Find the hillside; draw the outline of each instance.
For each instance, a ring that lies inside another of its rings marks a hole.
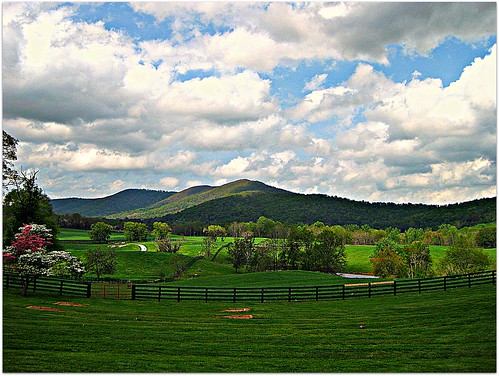
[[[481,199],[465,203],[442,206],[415,204],[374,203],[355,201],[322,195],[301,195],[303,194],[287,193],[255,193],[251,195],[239,195],[213,200],[196,206],[175,214],[166,215],[160,219],[173,223],[191,222],[216,223],[229,224],[234,221],[255,221],[261,216],[285,223],[300,223],[311,224],[317,221],[321,221],[327,225],[339,225],[356,224],[360,226],[366,224],[374,228],[384,228],[392,226],[404,229],[411,227],[432,227],[436,229],[440,224],[447,223],[452,224],[458,227],[470,226],[480,223],[487,223],[496,221],[496,198]]]
[[[162,200],[176,193],[172,192],[149,190],[139,189],[128,189],[110,196],[92,199],[74,198],[52,199],[51,202],[54,212],[60,214],[69,214],[78,213],[84,216],[91,217],[106,217],[119,212],[133,210],[145,207]]]
[[[309,195],[294,193],[273,187],[257,181],[239,180],[218,187],[204,186],[193,187],[179,192],[171,192],[136,190],[128,190],[100,199],[61,199],[52,201],[55,212],[61,214],[78,212],[85,216],[104,216],[110,218],[135,218],[150,222],[160,220],[175,223],[192,222],[229,224],[235,221],[255,221],[261,216],[285,223],[302,223],[309,224],[320,221],[328,225],[366,224],[374,228],[385,228],[391,226],[405,229],[410,227],[437,228],[440,224],[447,223],[460,227],[496,221],[496,198],[488,198],[457,204],[441,206],[417,204],[371,203],[317,194]]]
[[[109,218],[140,218],[142,219],[162,216],[177,213],[182,211],[210,201],[234,196],[247,195],[251,195],[255,193],[279,193],[284,194],[289,192],[266,185],[260,182],[243,179],[217,187],[205,186],[192,187],[175,194],[161,201],[155,203],[145,208],[114,214]]]

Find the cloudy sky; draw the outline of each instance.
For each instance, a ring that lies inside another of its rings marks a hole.
[[[365,2],[337,3],[231,2],[41,3],[3,2],[3,128],[19,140],[17,167],[39,169],[39,184],[50,197],[101,197],[128,188],[179,190],[199,184],[218,185],[244,177],[300,193],[321,193],[359,200],[444,204],[496,196],[496,3],[387,3]]]

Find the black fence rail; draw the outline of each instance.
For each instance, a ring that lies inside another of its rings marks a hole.
[[[132,299],[138,299],[171,300],[179,302],[183,300],[208,301],[230,301],[234,302],[255,301],[263,302],[276,301],[291,301],[344,299],[354,297],[370,297],[389,294],[394,295],[411,292],[418,293],[435,290],[444,290],[463,287],[470,287],[485,284],[496,284],[496,271],[489,271],[459,275],[420,279],[413,279],[373,282],[359,283],[351,283],[340,285],[301,287],[264,287],[260,288],[248,287],[233,288],[221,287],[180,287],[133,284],[132,289]]]
[[[220,287],[177,287],[161,285],[139,284],[131,282],[123,283],[104,282],[95,283],[46,277],[32,278],[29,285],[29,291],[36,291],[84,297],[97,297],[139,300],[201,301],[205,302],[220,301],[243,302],[299,301],[343,299],[358,297],[372,297],[384,295],[395,295],[405,293],[420,293],[437,290],[444,290],[490,284],[496,284],[496,271],[489,271],[431,278],[353,283],[338,285],[299,287],[240,287],[236,288]],[[5,289],[13,288],[22,289],[22,278],[15,274],[3,274],[3,284]]]
[[[30,277],[28,287],[28,291],[31,291],[32,293],[39,292],[55,293],[61,296],[91,297],[91,283],[65,279],[46,277]],[[18,289],[22,289],[22,279],[24,278],[17,274],[3,274],[3,285],[5,289],[13,288]]]

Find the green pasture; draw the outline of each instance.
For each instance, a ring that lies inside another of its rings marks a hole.
[[[289,270],[287,271],[275,271],[248,273],[219,275],[210,276],[199,278],[183,279],[169,283],[169,285],[178,286],[213,287],[287,287],[310,286],[320,286],[349,283],[352,280],[345,278],[324,273],[299,270]],[[358,278],[354,282],[372,282],[374,279],[368,279]]]
[[[84,230],[73,229],[61,228],[58,237],[61,240],[90,240],[88,233],[88,231]],[[114,230],[111,234],[110,240],[114,241],[125,240],[123,232],[114,232]]]
[[[153,241],[140,242],[148,248],[148,252],[140,252],[139,243],[128,243],[122,240],[117,240],[111,245],[64,243],[65,249],[77,257],[83,258],[85,250],[95,248],[105,248],[109,247],[118,251],[118,265],[117,272],[112,277],[117,279],[136,280],[144,279],[151,280],[167,277],[172,274],[179,263],[185,261],[184,265],[190,259],[204,253],[203,242],[203,237],[198,236],[186,237],[173,235],[172,240],[182,242],[182,247],[176,256],[157,252],[157,244]],[[227,250],[223,249],[212,262],[211,259],[199,260],[182,275],[182,280],[197,279],[201,277],[217,277],[235,274],[234,270],[228,258]],[[345,250],[347,262],[345,273],[371,273],[370,257],[374,251],[375,247],[371,245],[363,246],[347,245]],[[62,229],[60,238],[66,240],[73,239],[77,237],[82,240],[88,239],[88,231]],[[434,267],[443,256],[447,247],[443,246],[430,246]],[[223,241],[219,239],[212,247],[211,252],[213,256],[221,246],[233,241],[232,237],[227,237]],[[490,254],[495,263],[496,257],[496,249],[487,249],[486,252]],[[265,239],[257,238],[255,242],[259,243]]]
[[[220,373],[269,372],[384,373],[423,373],[496,372],[496,286],[486,285],[430,293],[301,303],[232,303],[168,302],[73,298],[38,295],[22,298],[18,291],[6,290],[3,295],[3,372],[20,372],[83,373],[156,372]],[[252,319],[225,319],[227,308],[249,308]],[[40,311],[26,308],[30,306],[57,307],[61,312]],[[54,305],[61,301],[87,304],[80,307]]]

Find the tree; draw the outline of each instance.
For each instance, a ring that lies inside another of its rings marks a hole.
[[[439,262],[437,268],[438,273],[442,275],[464,274],[472,272],[484,271],[490,268],[494,265],[489,255],[482,250],[474,247],[472,238],[463,235],[459,235],[454,242],[454,244],[448,248],[442,258]]]
[[[110,238],[111,233],[113,229],[114,228],[110,225],[104,222],[98,222],[93,224],[92,224],[89,232],[89,236],[91,240],[98,242],[107,242]]]
[[[280,264],[282,268],[287,269],[295,270],[300,268],[301,264],[302,256],[302,239],[300,229],[296,226],[292,226],[289,231],[283,249],[279,255]]]
[[[36,176],[39,171],[28,172],[22,171],[12,180],[15,188],[8,192],[4,199],[3,206],[3,245],[7,245],[13,240],[18,228],[25,224],[34,223],[46,225],[47,228],[51,230],[53,237],[52,243],[49,247],[50,250],[57,250],[61,249],[56,237],[58,228],[49,198],[43,192],[36,182]]]
[[[226,230],[222,226],[216,225],[210,225],[202,230],[205,236],[203,240],[204,249],[206,250],[206,257],[210,257],[211,253],[211,249],[213,245],[217,241],[218,237],[222,237],[222,241],[227,234]]]
[[[153,229],[151,234],[152,234],[155,239],[156,240],[160,240],[168,238],[168,237],[172,231],[171,227],[166,223],[162,222],[154,222],[153,225]]]
[[[370,259],[372,266],[374,275],[379,276],[383,278],[392,276],[397,277],[404,277],[407,273],[407,266],[405,261],[401,254],[403,250],[402,246],[390,238],[385,238],[376,243],[376,247],[373,255]]]
[[[422,241],[414,241],[409,245],[404,247],[403,254],[407,267],[407,277],[412,278],[423,278],[428,277],[433,275],[432,260],[430,254],[430,250],[428,245]]]
[[[456,239],[458,235],[458,232],[457,227],[449,224],[444,224],[440,225],[437,232],[441,234],[443,241],[443,245],[452,245]]]
[[[484,227],[479,229],[477,232],[475,239],[477,245],[481,247],[488,248],[495,248],[496,246],[496,226],[495,224],[492,226]]]
[[[102,274],[114,274],[116,269],[117,261],[117,253],[113,250],[94,249],[88,250],[85,254],[85,258],[86,260],[85,265],[88,271],[92,271],[96,274],[98,281]]]
[[[17,145],[19,141],[13,137],[3,130],[3,148],[2,171],[2,181],[4,192],[17,176],[17,172],[13,169],[14,165],[13,161],[17,160]]]
[[[33,277],[57,275],[58,276],[81,276],[85,271],[83,263],[75,257],[64,251],[50,251],[46,248],[51,244],[52,233],[43,225],[33,224],[29,224],[19,228],[20,232],[16,234],[11,246],[5,248],[3,254],[5,271],[14,271],[19,273],[22,277],[22,295],[27,297],[29,284]]]
[[[318,234],[312,247],[305,252],[304,269],[311,270],[322,271],[328,273],[333,273],[342,271],[346,264],[346,260],[345,249],[342,235],[330,228],[326,227],[322,232]]]
[[[406,244],[410,244],[415,241],[422,241],[424,237],[425,233],[423,229],[419,228],[415,228],[411,227],[411,228],[407,229],[402,236],[403,242]]]
[[[127,241],[144,241],[147,239],[148,233],[148,229],[146,224],[137,222],[125,222],[124,225],[124,235]]]
[[[176,242],[172,241],[169,237],[167,237],[163,239],[157,240],[158,252],[176,253],[180,250],[182,243],[183,242]]]
[[[257,221],[256,224],[255,228],[257,236],[264,237],[271,237],[276,223],[271,219],[264,217],[265,216],[260,216]]]
[[[233,264],[233,266],[236,272],[237,273],[240,268],[247,265],[253,253],[254,249],[254,241],[253,237],[249,236],[247,237],[235,239],[233,244],[230,245],[228,249],[229,259]]]

